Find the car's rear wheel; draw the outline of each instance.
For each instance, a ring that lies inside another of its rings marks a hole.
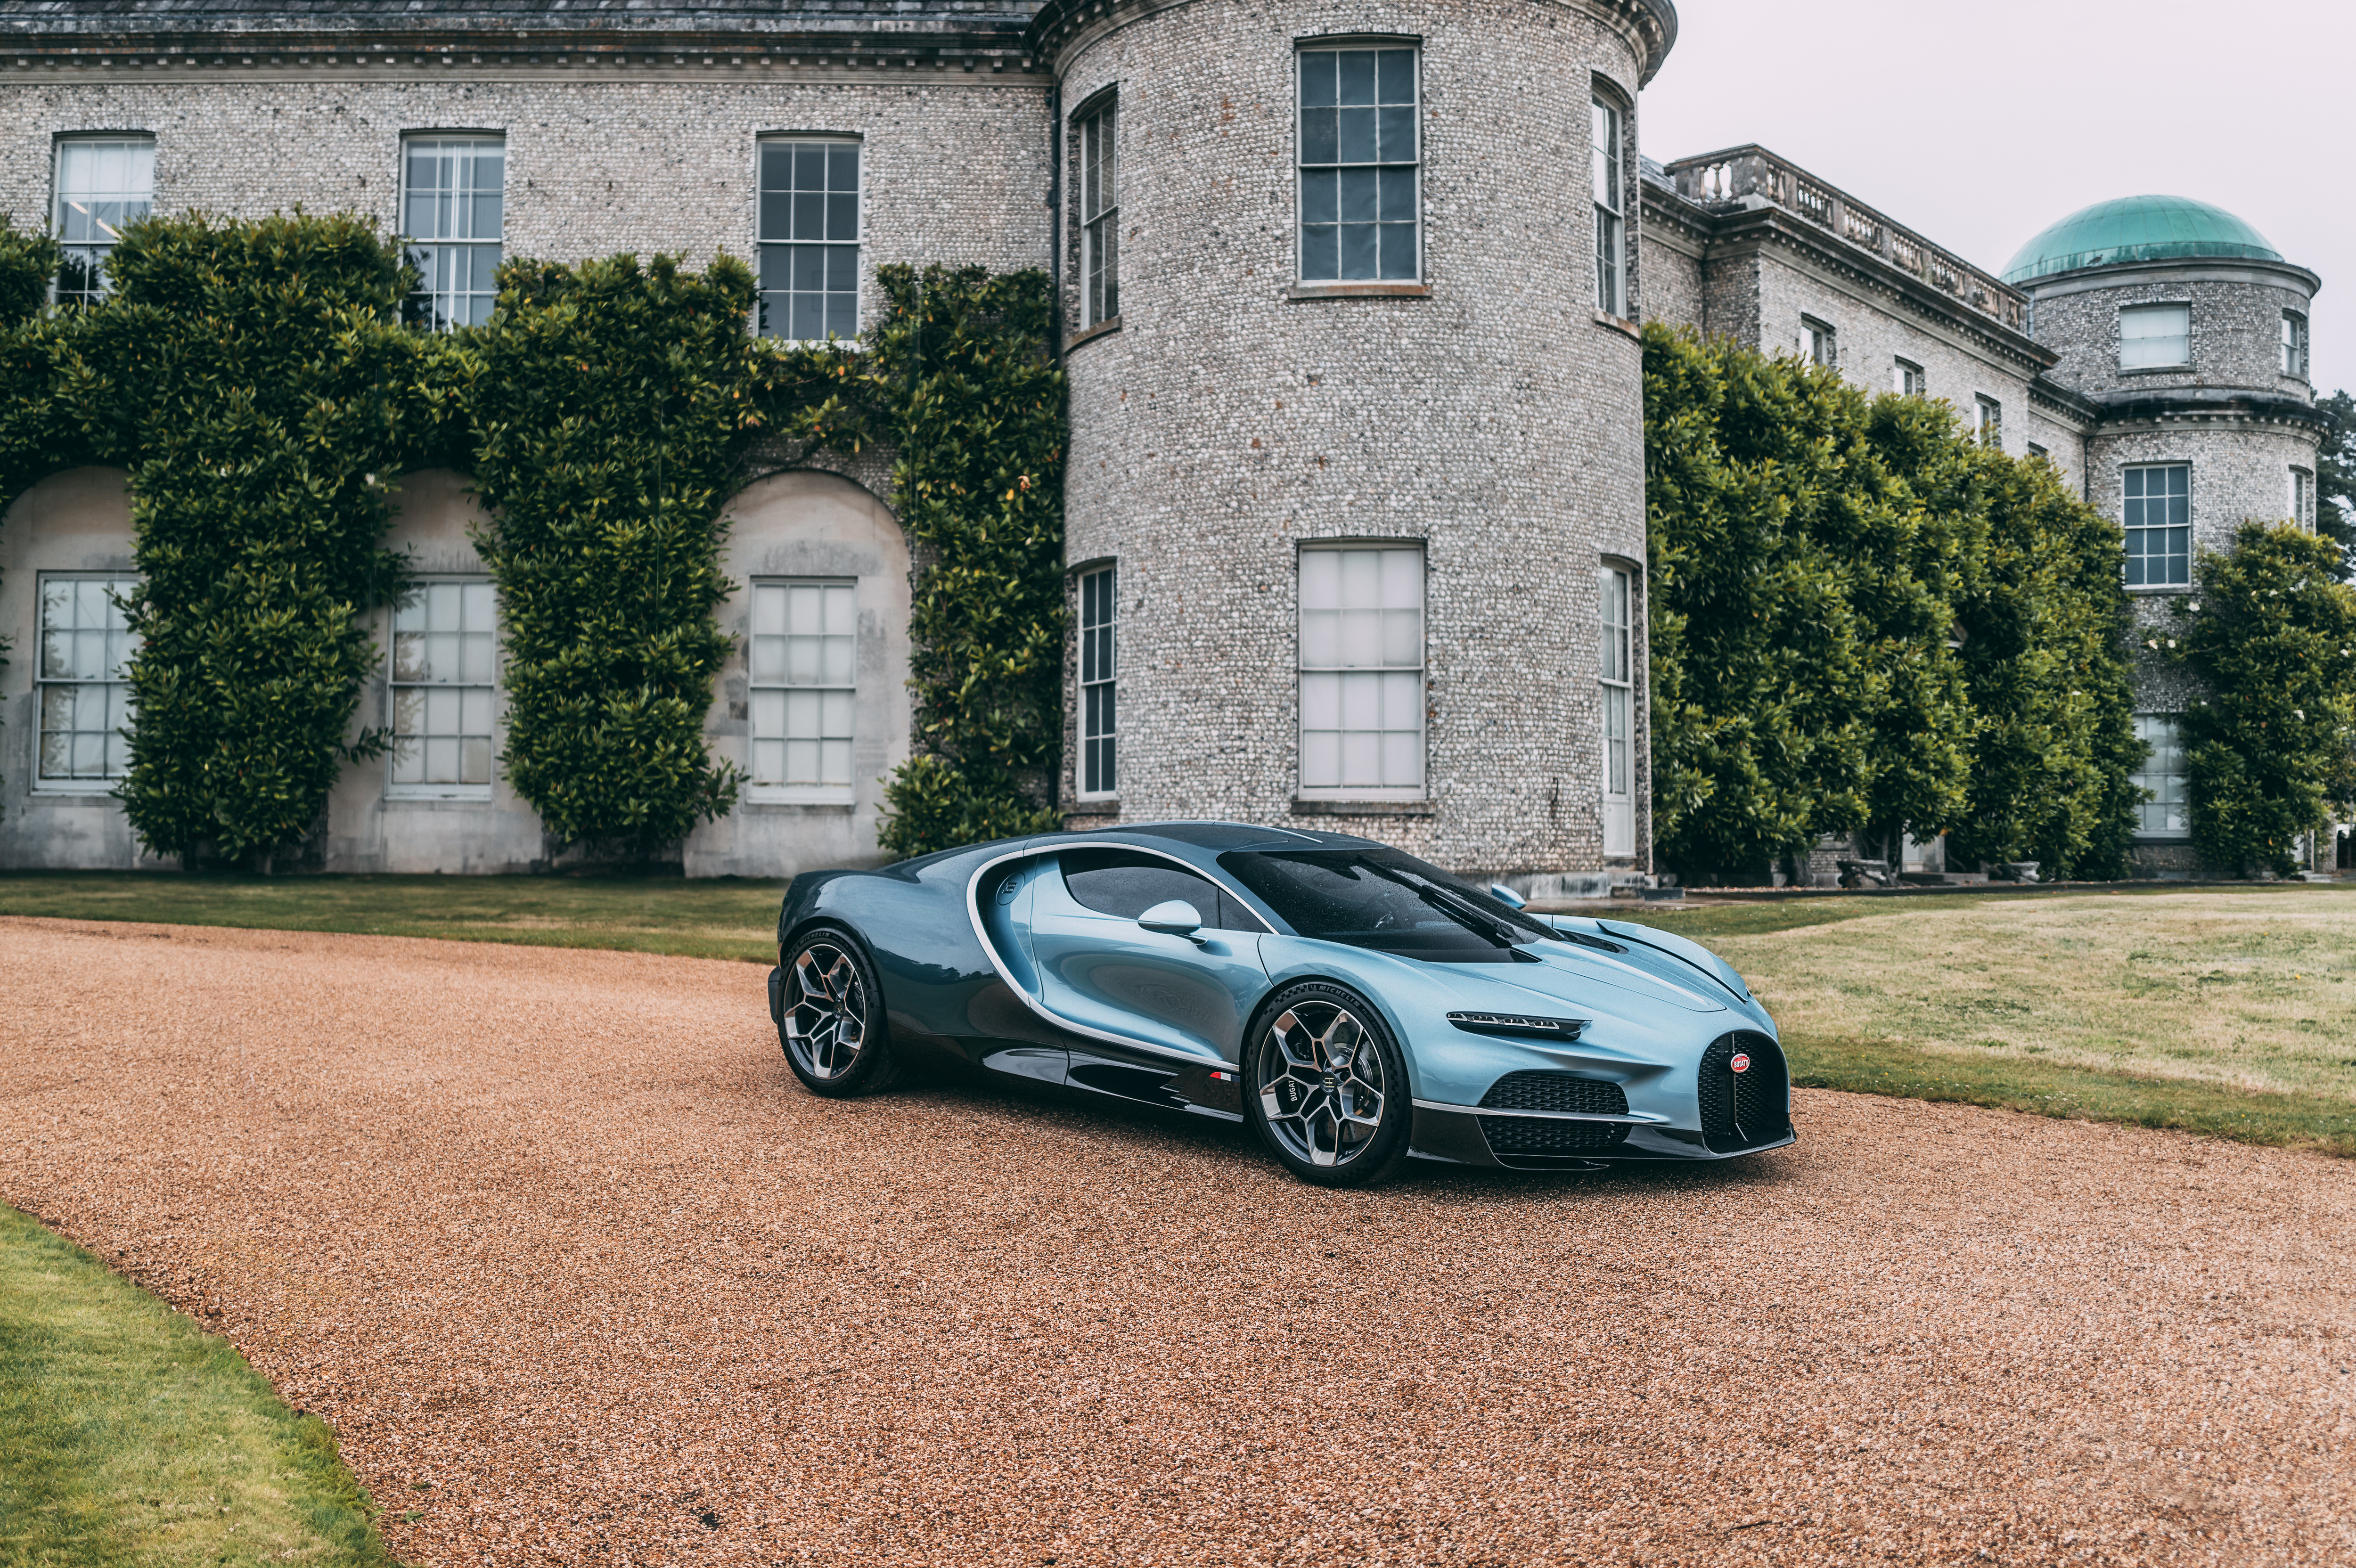
[[[1348,988],[1324,982],[1302,982],[1280,992],[1258,1013],[1245,1050],[1245,1102],[1248,1117],[1271,1152],[1298,1178],[1322,1186],[1358,1186],[1378,1181],[1392,1173],[1406,1154],[1412,1111],[1403,1057],[1371,1004]]]
[[[872,965],[861,946],[847,932],[823,926],[802,933],[783,963],[778,1025],[781,1046],[793,1072],[813,1093],[831,1097],[849,1097],[885,1089],[896,1075],[881,993]]]

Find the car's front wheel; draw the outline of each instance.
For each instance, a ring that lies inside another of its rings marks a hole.
[[[886,1088],[896,1075],[881,994],[871,963],[858,943],[845,932],[821,927],[803,933],[787,954],[782,968],[777,1021],[781,1045],[792,1072],[813,1093],[831,1097],[851,1097]]]
[[[1390,1175],[1406,1155],[1412,1111],[1403,1057],[1371,1004],[1348,988],[1324,982],[1302,982],[1280,991],[1258,1013],[1245,1050],[1245,1101],[1248,1117],[1272,1153],[1297,1177],[1312,1183],[1338,1187],[1370,1184]]]

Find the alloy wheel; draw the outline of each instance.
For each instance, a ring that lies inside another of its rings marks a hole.
[[[787,976],[783,1018],[785,1041],[797,1064],[810,1077],[825,1082],[840,1078],[855,1067],[867,1039],[868,1002],[859,971],[849,954],[834,944],[812,941],[796,955]]]
[[[1299,1160],[1316,1167],[1348,1165],[1372,1143],[1381,1126],[1387,1091],[1382,1052],[1369,1029],[1346,1008],[1330,1003],[1302,1003],[1278,1015],[1260,1040],[1255,1074],[1263,1117],[1270,1133]]]

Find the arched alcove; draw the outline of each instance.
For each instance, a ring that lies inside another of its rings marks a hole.
[[[132,645],[112,596],[136,582],[128,474],[112,467],[80,467],[52,474],[24,491],[0,517],[0,635],[12,645],[0,673],[0,868],[131,869],[148,864],[112,791],[127,761],[127,743],[118,732],[128,713],[121,666]]]
[[[401,602],[374,611],[369,627],[380,656],[360,691],[353,730],[386,728],[395,732],[393,754],[348,764],[330,796],[322,865],[337,871],[474,873],[523,871],[546,852],[537,813],[510,788],[496,759],[505,741],[504,649],[490,577],[475,547],[472,534],[487,520],[466,475],[448,470],[423,470],[404,475],[394,488],[383,547],[406,560],[412,583]]]
[[[705,729],[713,755],[745,771],[748,780],[732,816],[697,828],[684,847],[687,874],[784,878],[804,869],[874,862],[883,780],[910,754],[909,663],[910,557],[905,534],[888,507],[862,486],[835,475],[797,470],[748,485],[730,504],[723,564],[730,593],[714,613],[733,645]]]

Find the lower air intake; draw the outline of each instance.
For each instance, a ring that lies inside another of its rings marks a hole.
[[[1538,1111],[1601,1115],[1626,1115],[1629,1104],[1620,1083],[1561,1071],[1529,1070],[1507,1073],[1493,1083],[1479,1104],[1485,1109]]]
[[[1718,1039],[1707,1049],[1700,1062],[1697,1085],[1701,1122],[1707,1146],[1714,1152],[1728,1153],[1779,1141],[1790,1133],[1788,1069],[1783,1053],[1773,1039],[1754,1031],[1733,1031]],[[1736,1058],[1744,1058],[1743,1072],[1733,1070]]]

